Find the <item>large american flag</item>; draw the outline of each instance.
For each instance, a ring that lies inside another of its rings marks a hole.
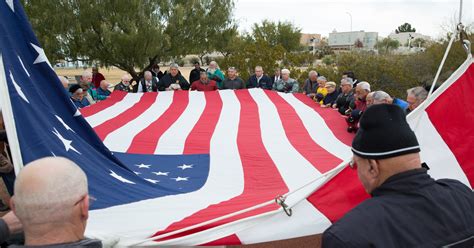
[[[90,193],[93,197],[87,231],[88,236],[102,238],[107,244],[124,245],[220,245],[257,243],[321,233],[353,207],[368,197],[358,181],[356,173],[345,166],[351,156],[349,146],[353,136],[345,131],[346,123],[335,110],[322,108],[302,94],[286,94],[256,89],[249,90],[209,92],[189,92],[185,91],[133,94],[114,92],[110,99],[79,111],[74,107],[50,65],[28,22],[18,0],[0,1],[0,98],[10,141],[16,163],[16,173],[22,165],[44,156],[64,156],[74,161],[87,173]],[[474,149],[474,128],[472,124],[474,107],[470,102],[474,95],[474,67],[470,57],[437,92],[418,109],[408,117],[420,141],[423,161],[429,163],[431,176],[455,178],[470,186],[474,184],[474,165],[469,159]],[[285,204],[292,209],[291,217],[273,200],[280,195],[286,196]]]

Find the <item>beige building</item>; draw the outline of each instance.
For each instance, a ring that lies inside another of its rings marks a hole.
[[[321,34],[301,34],[300,43],[303,46],[307,48],[307,50],[312,51],[314,51],[316,46],[317,47],[318,47],[321,40],[322,39]]]

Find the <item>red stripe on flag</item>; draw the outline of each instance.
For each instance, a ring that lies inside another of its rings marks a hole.
[[[125,97],[127,94],[127,92],[121,91],[114,91],[112,93],[108,99],[99,102],[95,104],[81,109],[80,111],[84,118],[91,116],[106,109],[110,107],[116,103],[122,101]]]
[[[220,116],[222,108],[222,101],[220,95],[216,90],[211,92],[204,92],[206,101],[206,105],[204,110],[198,121],[188,136],[185,143],[183,154],[202,154],[209,153],[210,149],[210,141]]]
[[[157,93],[153,92],[151,93],[144,93],[138,102],[136,103],[128,109],[117,116],[95,127],[94,129],[98,136],[103,140],[112,132],[125,125],[131,121],[135,119],[145,112],[157,99]]]
[[[474,104],[471,103],[474,98],[474,64],[471,64],[464,74],[459,78],[430,104],[426,110],[432,123],[452,152],[466,175],[472,187],[474,187],[474,164],[471,157],[474,151]]]
[[[339,220],[346,213],[366,199],[369,198],[358,178],[356,170],[346,167],[332,179],[315,192],[306,199],[328,218],[332,222]]]
[[[343,119],[337,110],[330,108],[321,108],[319,104],[315,103],[312,99],[301,93],[297,93],[293,95],[302,102],[317,112],[318,114],[322,116],[330,129],[337,138],[346,145],[351,146],[354,135],[347,132],[347,124],[344,118]]]
[[[155,121],[148,126],[135,136],[127,152],[127,153],[150,154],[154,154],[158,144],[158,140],[167,129],[179,118],[186,108],[189,102],[189,92],[185,91],[175,91],[173,95],[173,99],[171,104],[165,112]],[[141,128],[140,126],[135,128]]]
[[[257,105],[247,90],[240,90],[235,93],[241,105],[239,128],[237,139],[237,143],[241,159],[244,176],[244,189],[242,194],[229,200],[216,204],[210,206],[178,222],[172,224],[162,231],[157,232],[154,236],[181,229],[245,209],[272,200],[278,195],[287,193],[288,189],[266,149],[261,138],[260,121]],[[277,209],[280,207],[276,204],[272,204],[265,207],[258,209],[236,216],[171,237],[165,238],[168,239],[187,235],[217,226]]]
[[[342,162],[342,160],[330,153],[322,147],[320,146],[313,140],[305,126],[293,107],[286,101],[275,91],[264,91],[276,107],[284,128],[287,138],[293,146],[302,155],[317,169],[322,173],[326,172],[334,168]],[[348,132],[344,135],[350,136]],[[326,115],[328,113],[321,113]]]
[[[240,245],[242,244],[240,240],[237,235],[234,234],[214,241],[207,243],[199,245],[201,246],[212,246],[231,245]]]

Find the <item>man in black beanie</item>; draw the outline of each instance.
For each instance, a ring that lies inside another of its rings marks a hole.
[[[439,247],[443,246],[454,247],[474,247],[474,193],[470,188],[458,181],[449,179],[434,180],[427,173],[427,169],[422,167],[419,154],[420,148],[415,135],[406,121],[404,111],[396,105],[383,104],[370,106],[362,116],[360,122],[360,128],[353,141],[352,148],[355,163],[350,166],[357,169],[357,174],[365,189],[372,197],[357,206],[324,232],[322,240],[322,247]]]

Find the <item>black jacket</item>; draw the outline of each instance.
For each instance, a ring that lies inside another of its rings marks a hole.
[[[337,104],[338,112],[342,115],[344,115],[346,110],[347,111],[349,108],[354,109],[355,109],[355,101],[354,97],[353,92],[351,92],[347,94],[345,94],[341,92],[337,98],[335,103]]]
[[[263,75],[259,82],[257,82],[257,78],[255,74],[248,79],[248,80],[246,84],[246,88],[259,88],[271,90],[273,85],[271,78],[266,75]]]
[[[179,82],[177,83],[179,83],[182,90],[189,90],[190,86],[190,85],[186,79],[180,74],[177,74],[174,78],[170,73],[166,73],[158,83],[158,90],[160,91],[164,91],[173,83]]]
[[[134,86],[133,91],[135,93],[139,91],[139,87],[141,87],[143,90],[143,92],[149,92],[146,87],[146,83],[144,78],[143,78]],[[158,83],[159,83],[157,78],[153,77],[152,80],[152,90],[150,91],[156,92],[158,88]]]
[[[199,70],[195,68],[196,69],[191,70],[189,77],[189,82],[191,82],[191,83],[196,81],[200,79],[200,74],[201,72],[205,72],[205,70],[201,68],[199,68]]]
[[[458,181],[449,179],[435,180],[429,176],[424,168],[420,168],[397,174],[388,179],[372,192],[372,198],[365,201],[349,212],[341,219],[324,232],[322,239],[322,247],[439,247],[467,239],[474,235],[474,194],[472,190]]]

